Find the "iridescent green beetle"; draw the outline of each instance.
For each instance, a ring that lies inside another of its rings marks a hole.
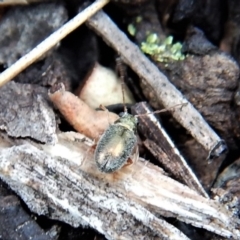
[[[118,170],[124,166],[131,157],[133,155],[138,155],[137,146],[137,141],[136,130],[138,121],[137,117],[152,114],[168,111],[173,108],[186,105],[188,103],[180,103],[182,104],[177,104],[167,109],[159,110],[149,113],[132,116],[134,115],[127,113],[126,107],[124,112],[120,114],[120,118],[111,125],[109,127],[103,134],[100,139],[97,145],[94,158],[98,168],[101,172],[110,173]],[[133,151],[136,150],[136,152]]]
[[[138,121],[136,116],[130,115],[132,114],[127,113],[127,109],[125,104],[124,87],[124,79],[125,71],[123,63],[120,57],[116,61],[117,65],[117,69],[119,73],[121,79],[122,87],[122,93],[124,109],[124,112],[119,114],[119,119],[112,124],[103,134],[100,139],[96,147],[95,154],[95,161],[98,168],[101,172],[110,173],[116,171],[125,165],[137,146],[137,141],[136,130]]]
[[[109,127],[103,134],[100,139],[96,147],[94,158],[97,166],[100,171],[107,173],[111,173],[118,170],[123,167],[134,152],[134,150],[137,150],[137,141],[136,130],[138,121],[137,117],[141,115],[134,116],[128,113],[127,114],[127,109],[125,104],[124,91],[123,86],[124,88],[124,70],[122,66],[121,59],[118,59],[117,63],[122,83],[122,92],[123,98],[124,112],[120,114],[120,118],[111,125]],[[161,110],[152,113],[162,112],[167,110]]]
[[[94,158],[98,168],[102,172],[111,173],[121,168],[125,164],[132,154],[137,144],[137,138],[136,133],[137,121],[138,123],[137,117],[130,114],[125,111],[119,115],[120,117],[114,124],[109,126],[109,127],[104,133],[101,137],[97,145]]]

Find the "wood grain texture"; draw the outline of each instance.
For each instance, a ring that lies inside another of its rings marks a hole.
[[[141,159],[131,166],[123,168],[116,173],[106,174],[99,172],[93,160],[93,151],[82,135],[74,133],[58,134],[59,143],[54,146],[23,144],[18,146],[8,147],[7,142],[0,152],[0,176],[26,203],[30,209],[40,215],[45,215],[68,223],[76,227],[80,225],[92,227],[102,233],[109,239],[140,239],[144,237],[158,239],[189,239],[174,227],[157,216],[174,217],[182,221],[210,231],[225,237],[231,237],[239,240],[240,234],[238,229],[240,223],[238,219],[222,205],[215,201],[204,198],[194,191],[170,178],[164,174],[163,170]]]

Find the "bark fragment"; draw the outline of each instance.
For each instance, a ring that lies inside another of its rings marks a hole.
[[[153,216],[161,214],[166,217],[175,217],[182,221],[208,230],[223,236],[238,239],[240,235],[239,229],[240,224],[239,220],[217,202],[203,197],[181,184],[166,176],[161,169],[149,163],[147,165],[141,160],[132,165],[112,174],[105,174],[98,171],[93,160],[93,153],[90,149],[86,157],[86,151],[90,147],[83,143],[84,139],[78,133],[59,134],[59,142],[56,146],[40,145],[36,148],[28,144],[6,148],[0,152],[0,175],[3,180],[8,183],[13,190],[17,192],[28,205],[31,210],[39,214],[47,215],[52,218],[67,222],[75,227],[81,225],[93,227],[110,239],[116,238],[119,234],[125,239],[139,239],[139,237],[148,236],[158,239],[188,239],[183,234],[160,218]]]
[[[11,82],[3,86],[0,90],[0,128],[8,133],[9,136],[16,137],[28,137],[32,138],[41,142],[54,144],[57,140],[56,131],[56,124],[55,117],[54,113],[47,100],[47,91],[45,88],[34,85],[26,84],[22,84]]]
[[[51,100],[54,104],[60,111],[68,122],[74,127],[74,129],[92,139],[98,140],[107,127],[119,118],[116,114],[106,111],[96,111],[90,107],[80,99],[76,96],[70,92],[66,91],[64,85],[60,83],[53,86],[49,92],[49,96]]]
[[[144,144],[147,148],[165,168],[177,179],[196,191],[202,195],[208,198],[208,195],[194,173],[178,150],[161,125],[157,118],[153,114],[149,115],[152,111],[146,103],[139,103],[132,107],[134,114],[144,114],[148,113],[148,115],[138,117],[139,121],[139,127],[141,132],[146,138]]]

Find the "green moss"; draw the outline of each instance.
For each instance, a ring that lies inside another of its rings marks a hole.
[[[156,61],[163,62],[176,61],[183,60],[185,59],[185,55],[181,53],[182,48],[182,44],[178,42],[173,44],[173,37],[171,36],[168,37],[162,41],[159,38],[156,33],[153,33],[149,34],[145,42],[142,42],[141,46],[141,50],[145,53],[148,54],[153,57]]]

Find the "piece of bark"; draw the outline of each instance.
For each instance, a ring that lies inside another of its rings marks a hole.
[[[50,34],[60,27],[67,19],[67,13],[63,5],[58,3],[42,3],[29,6],[11,8],[3,17],[1,21],[0,30],[0,64],[4,64],[6,66],[10,66],[20,58],[33,49],[37,44],[43,40]]]
[[[121,55],[123,59],[146,83],[146,88],[150,88],[159,102],[163,104],[166,109],[177,104],[187,103],[186,98],[175,88],[153,63],[149,61],[147,57],[143,55],[139,48],[130,41],[123,32],[121,32],[108,16],[101,11],[99,12],[89,19],[87,21],[88,26],[92,28],[98,34]],[[202,117],[189,102],[185,107],[180,110],[176,109],[172,114],[185,128],[189,130],[193,137],[209,151],[209,155],[208,158],[213,158],[221,155],[225,155],[226,147],[224,143],[214,131],[209,126]]]
[[[9,136],[16,137],[29,137],[44,143],[49,143],[53,144],[57,142],[56,129],[56,124],[55,117],[54,113],[47,100],[48,98],[46,89],[42,87],[35,85],[26,84],[22,84],[11,82],[0,88],[0,129],[6,131]]]
[[[194,173],[176,147],[163,128],[158,120],[153,114],[149,114],[153,111],[146,103],[142,102],[133,106],[131,109],[135,115],[140,115],[138,118],[139,123],[138,128],[144,137],[148,139],[142,142],[155,157],[164,167],[173,176],[178,180],[185,184],[203,196],[208,197],[208,195]],[[147,114],[149,115],[142,116],[142,114]]]
[[[90,226],[102,233],[109,239],[121,237],[125,239],[138,239],[144,236],[150,238],[154,236],[161,239],[188,239],[183,234],[160,218],[153,216],[161,214],[166,217],[175,217],[180,220],[198,227],[204,228],[222,236],[238,239],[240,235],[239,228],[240,222],[231,212],[226,210],[224,206],[215,201],[206,199],[187,187],[166,176],[161,169],[149,163],[147,164],[141,159],[131,166],[123,168],[119,171],[111,174],[106,174],[99,172],[93,160],[93,153],[89,146],[83,143],[84,138],[76,133],[67,133],[58,135],[59,142],[56,146],[44,145],[37,145],[41,150],[28,144],[3,149],[0,153],[0,176],[15,191],[20,195],[32,211],[66,222],[76,227],[80,225]]]

